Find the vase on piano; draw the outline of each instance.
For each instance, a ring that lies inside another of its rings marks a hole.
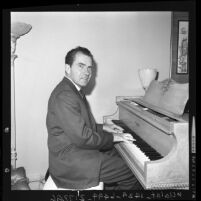
[[[145,91],[146,91],[146,90],[151,82],[152,81],[156,79],[157,74],[157,70],[155,69],[150,68],[146,68],[144,69],[139,69],[138,72],[140,81],[142,86]]]

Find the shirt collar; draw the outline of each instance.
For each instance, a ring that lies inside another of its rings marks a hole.
[[[81,87],[80,87],[76,84],[73,82],[73,80],[65,75],[65,77],[71,81],[79,92],[81,89]]]

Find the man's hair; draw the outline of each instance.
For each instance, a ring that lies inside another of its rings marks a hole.
[[[90,57],[91,57],[93,63],[93,56],[90,51],[86,48],[78,46],[78,47],[75,48],[71,50],[66,54],[65,59],[65,64],[67,64],[71,66],[73,64],[76,54],[80,52],[81,53]]]

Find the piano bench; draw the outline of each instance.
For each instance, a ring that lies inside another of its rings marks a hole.
[[[103,190],[104,186],[103,182],[99,182],[99,184],[100,185],[89,188],[85,189],[70,189],[58,188],[51,177],[50,175],[47,179],[47,180],[44,185],[43,190],[70,190],[74,191],[81,190]]]

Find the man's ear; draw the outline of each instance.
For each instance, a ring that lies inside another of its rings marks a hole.
[[[67,75],[69,75],[71,71],[71,69],[70,65],[66,64],[65,65],[65,71]]]

